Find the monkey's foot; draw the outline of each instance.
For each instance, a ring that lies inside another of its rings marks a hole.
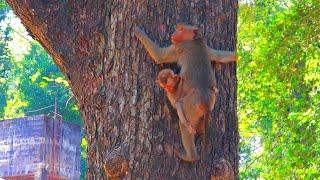
[[[165,151],[169,154],[170,157],[174,155],[175,156],[176,156],[180,159],[187,162],[194,162],[200,160],[200,156],[198,155],[197,155],[194,157],[190,157],[188,156],[184,153],[182,153],[172,145],[166,143],[164,146],[165,147]]]
[[[190,124],[188,124],[187,129],[189,133],[195,135],[196,133],[196,131],[194,127]]]

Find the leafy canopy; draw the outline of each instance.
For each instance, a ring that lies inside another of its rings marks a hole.
[[[258,0],[244,3],[240,3],[238,31],[238,48],[240,59],[238,63],[238,78],[239,82],[238,95],[238,106],[241,137],[241,177],[246,179],[261,177],[265,179],[277,179],[285,177],[289,178],[310,179],[319,178],[320,160],[320,60],[320,23],[319,19],[320,5],[318,0],[302,0],[298,1],[284,0]]]

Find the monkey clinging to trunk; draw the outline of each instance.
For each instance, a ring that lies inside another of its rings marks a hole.
[[[205,43],[203,38],[199,32],[199,28],[193,26],[182,24],[178,24],[175,31],[171,37],[172,45],[165,48],[160,48],[148,38],[144,31],[139,28],[134,29],[135,34],[142,43],[151,56],[157,64],[166,63],[178,63],[181,67],[180,76],[184,83],[178,82],[181,83],[181,92],[177,98],[176,102],[181,102],[180,106],[183,108],[177,108],[179,119],[179,123],[183,146],[186,152],[182,153],[173,147],[175,154],[183,160],[191,162],[198,160],[199,156],[196,150],[195,143],[195,135],[190,127],[188,132],[188,124],[198,131],[202,129],[203,132],[197,132],[205,134],[205,130],[208,126],[207,124],[210,113],[214,106],[216,93],[216,84],[213,70],[211,67],[211,61],[226,63],[229,62],[236,61],[237,58],[234,51],[222,51],[209,48]],[[202,151],[205,150],[204,146],[206,137],[204,136],[202,144]],[[199,122],[202,116],[204,116],[203,122]],[[179,113],[185,115],[180,117]],[[203,128],[198,128],[198,126],[202,126]]]
[[[179,122],[186,126],[190,134],[195,134],[196,132],[194,128],[195,126],[189,122],[186,118],[186,116],[184,110],[184,105],[185,103],[183,102],[184,98],[183,97],[189,92],[183,92],[183,81],[179,75],[175,74],[174,73],[171,69],[162,69],[158,74],[156,82],[157,82],[159,86],[165,90],[167,94],[167,96],[172,106],[177,109],[177,111],[179,118]]]

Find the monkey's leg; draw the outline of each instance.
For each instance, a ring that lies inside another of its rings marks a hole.
[[[203,120],[204,119],[201,119],[196,129],[198,135],[201,135],[205,133],[205,124]]]
[[[179,122],[180,122],[186,126],[184,127],[187,127],[188,132],[191,134],[196,134],[196,130],[195,129],[190,123],[191,122],[187,120],[185,113],[183,109],[183,102],[179,101],[175,104],[179,118]]]
[[[185,152],[182,152],[173,146],[169,144],[165,144],[165,150],[171,157],[172,155],[176,156],[181,159],[188,162],[193,162],[199,160],[200,158],[196,150],[195,144],[194,139],[195,141],[195,136],[191,134],[189,134],[183,124],[179,122],[181,132],[183,147],[184,145]]]
[[[209,119],[208,118],[210,117],[204,117],[201,122],[203,124],[203,128],[202,130],[203,134],[201,136],[201,159],[204,160],[205,160],[207,150],[208,136],[207,137],[209,123]],[[210,116],[210,112],[209,114],[204,115],[206,116]]]
[[[202,133],[201,138],[201,159],[204,160],[205,160],[206,155],[208,138],[207,136],[207,132],[209,124],[209,121],[211,117],[211,111],[214,107],[215,101],[215,92],[211,91],[213,92],[210,95],[209,102],[199,102],[199,109],[202,109],[203,117],[204,118],[199,118],[199,124],[197,128],[199,129],[198,133]]]
[[[185,153],[179,153],[178,156],[185,161],[191,162],[199,160],[200,158],[197,152],[195,144],[195,136],[194,134],[190,134],[187,129],[185,125],[180,122],[179,123],[181,133],[182,143],[185,150]]]
[[[220,91],[215,87],[211,87],[210,89],[211,91],[210,106],[209,104],[210,108],[210,111],[212,111],[214,107],[216,100],[217,93]]]
[[[218,89],[215,87],[211,87],[210,90],[211,90],[209,106],[209,110],[208,110],[204,112],[204,116],[200,121],[198,126],[197,127],[197,132],[201,137],[201,158],[204,159],[206,154],[207,146],[206,148],[208,140],[207,133],[209,125],[209,119],[211,119],[211,115],[210,113],[213,109],[215,104],[216,98],[217,92],[218,94]]]

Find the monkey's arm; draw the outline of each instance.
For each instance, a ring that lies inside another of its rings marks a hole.
[[[141,42],[144,46],[147,51],[157,64],[165,63],[169,63],[176,62],[177,60],[177,53],[175,47],[172,45],[166,48],[161,48],[148,38],[144,31],[137,27],[133,29],[136,36]]]
[[[228,51],[216,50],[211,48],[207,46],[208,57],[210,61],[214,61],[222,63],[226,63],[235,61],[237,60],[237,56],[235,52],[233,51]]]

